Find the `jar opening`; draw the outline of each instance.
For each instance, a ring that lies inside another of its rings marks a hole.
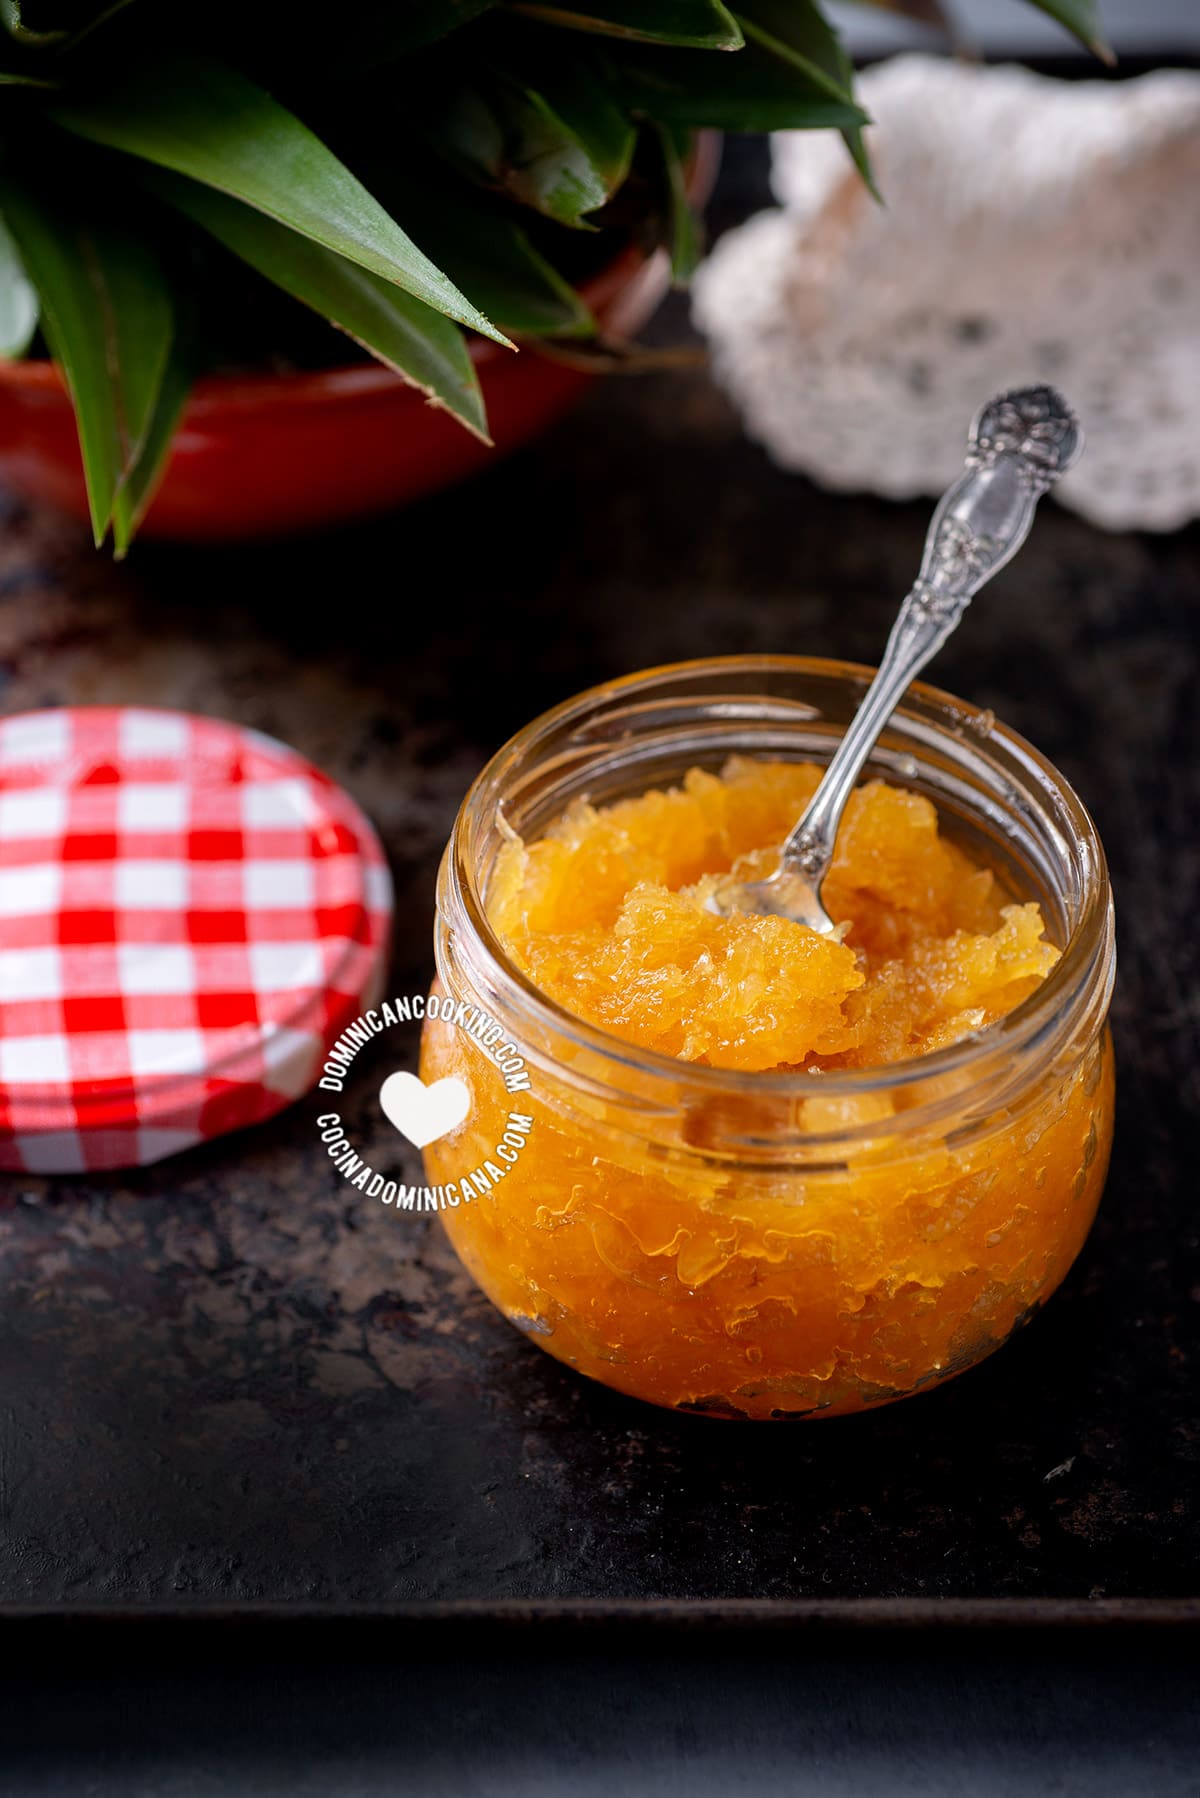
[[[607,1085],[643,1105],[678,1107],[681,1084],[695,1094],[785,1102],[813,1096],[814,1078],[807,1070],[748,1072],[679,1061],[624,1041],[578,1018],[538,989],[508,955],[486,916],[488,885],[505,835],[535,840],[579,797],[598,805],[678,783],[693,765],[717,771],[735,754],[760,759],[828,761],[874,673],[858,664],[790,656],[712,657],[650,669],[584,692],[533,721],[491,759],[464,801],[443,865],[439,894],[439,973],[449,983],[467,979],[482,1007],[505,1017],[552,1070],[566,1058],[600,1089]],[[864,771],[931,798],[947,831],[978,860],[992,867],[1017,897],[1036,899],[1061,956],[1043,983],[1005,1018],[947,1047],[914,1059],[819,1075],[823,1098],[889,1093],[899,1114],[962,1114],[966,1089],[994,1111],[1085,1029],[1096,1029],[1106,1010],[1112,981],[1112,905],[1104,856],[1091,817],[1064,778],[1034,748],[987,713],[923,683],[913,684]]]

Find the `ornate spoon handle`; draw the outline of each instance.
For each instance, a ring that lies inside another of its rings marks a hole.
[[[875,677],[827,769],[815,796],[783,847],[779,872],[800,875],[816,889],[829,867],[843,810],[878,736],[912,680],[949,638],[976,592],[1015,555],[1029,532],[1038,500],[1077,458],[1083,443],[1078,424],[1062,397],[1049,387],[1037,386],[1002,394],[983,407],[972,424],[964,472],[941,499],[928,531],[920,573],[897,617]]]

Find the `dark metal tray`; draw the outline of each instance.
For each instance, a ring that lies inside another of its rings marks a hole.
[[[1018,566],[1003,575],[948,648],[937,679],[1014,723],[1066,770],[1095,812],[1114,868],[1121,936],[1115,1019],[1120,1096],[1116,1160],[1097,1226],[1066,1286],[1034,1323],[989,1363],[940,1391],[857,1420],[762,1428],[658,1414],[577,1379],[515,1334],[470,1287],[436,1231],[344,1188],[316,1144],[312,1106],[148,1171],[80,1180],[8,1179],[0,1203],[0,1601],[121,1611],[140,1604],[576,1599],[1182,1598],[1200,1592],[1195,1371],[1200,1285],[1197,1230],[1200,740],[1197,604],[1200,534],[1108,537],[1048,505]],[[928,508],[824,495],[771,469],[700,373],[610,381],[557,437],[466,489],[372,528],[307,544],[181,555],[142,544],[122,569],[95,558],[70,526],[9,506],[0,543],[0,703],[9,711],[64,700],[141,700],[221,713],[283,736],[344,781],[378,822],[398,878],[394,991],[415,992],[429,979],[433,873],[459,797],[487,753],[534,713],[590,681],[685,654],[786,648],[871,659],[919,557]],[[733,149],[714,215],[720,222],[766,202],[761,157]],[[366,1131],[382,1068],[364,1055],[344,1112]],[[415,569],[435,571],[438,602],[422,609]],[[390,602],[390,569],[412,603]]]
[[[176,1798],[187,1793],[253,1792],[257,1798],[300,1798],[317,1793],[362,1798],[400,1791],[505,1798],[572,1791],[584,1798],[803,1793],[809,1798],[992,1798],[1045,1793],[1064,1798],[1195,1798],[1200,1761],[1197,1608],[1159,1605],[1135,1618],[1121,1606],[1082,1607],[962,1606],[951,1602],[921,1606],[706,1606],[699,1615],[685,1607],[442,1607],[315,1614],[241,1613],[23,1620],[0,1617],[8,1668],[0,1699],[4,1789],[52,1798]]]

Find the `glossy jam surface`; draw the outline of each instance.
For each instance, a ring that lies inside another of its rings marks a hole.
[[[679,789],[650,793],[599,811],[580,803],[539,843],[507,843],[498,865],[489,912],[509,951],[540,989],[583,1018],[626,1040],[686,1060],[735,1069],[868,1067],[926,1054],[994,1021],[1027,996],[1055,963],[1037,905],[1007,904],[993,877],[940,835],[935,807],[922,796],[873,781],[851,795],[823,898],[832,918],[848,927],[840,943],[780,917],[716,915],[704,903],[722,873],[752,880],[772,871],[782,841],[816,788],[821,772],[815,765],[732,761],[721,778],[693,769]]]
[[[505,845],[488,892],[489,915],[509,954],[543,992],[610,1034],[686,1062],[738,1071],[737,1090],[682,1098],[683,1130],[668,1139],[621,1102],[578,1089],[567,1056],[560,1079],[542,1076],[528,1107],[537,1120],[517,1167],[495,1191],[443,1214],[456,1250],[493,1302],[549,1352],[614,1387],[664,1405],[725,1415],[780,1419],[857,1410],[932,1385],[984,1356],[1057,1286],[1082,1244],[1100,1196],[1112,1130],[1111,1050],[1099,1036],[967,1133],[953,1108],[921,1131],[898,1119],[891,1092],[822,1092],[823,1074],[915,1058],[993,1024],[1037,986],[1057,960],[1035,904],[1014,904],[992,876],[939,834],[935,809],[921,797],[874,782],[853,796],[823,899],[848,932],[840,944],[780,919],[716,917],[702,902],[715,875],[761,876],[820,777],[814,766],[737,761],[718,777],[695,770],[676,791],[652,792],[601,810],[576,806],[538,843]],[[744,1074],[784,1068],[802,1076],[788,1122],[837,1137],[837,1148],[803,1166],[761,1165],[709,1151],[735,1115],[756,1124]],[[455,1072],[471,1082],[476,1102],[466,1124],[425,1152],[430,1181],[451,1180],[488,1152],[511,1102],[479,1079],[476,1053],[458,1031],[428,1025],[421,1069],[426,1080]]]

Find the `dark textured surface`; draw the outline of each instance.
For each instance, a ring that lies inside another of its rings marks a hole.
[[[1200,1589],[1196,1499],[1198,1028],[1196,921],[1200,882],[1197,690],[1200,531],[1167,538],[1108,537],[1048,505],[1019,564],[1000,578],[938,663],[937,680],[1022,729],[1064,768],[1095,812],[1113,864],[1122,927],[1116,1025],[1121,1102],[1113,1173],[1097,1227],[1067,1285],[1035,1323],[990,1363],[939,1392],[870,1416],[785,1429],[663,1416],[584,1383],[519,1337],[474,1293],[433,1228],[348,1192],[318,1151],[309,1102],[264,1128],[144,1172],[80,1180],[7,1179],[0,1211],[0,1598],[37,1603],[564,1596],[1185,1594]],[[398,879],[395,991],[427,982],[435,864],[463,789],[489,752],[537,710],[602,677],[689,654],[778,648],[872,660],[920,553],[926,509],[824,495],[769,468],[700,372],[611,380],[545,444],[473,486],[379,526],[303,545],[222,554],[139,548],[124,570],[93,556],[72,526],[9,504],[0,549],[0,706],[139,700],[219,713],[285,737],[345,782],[379,824]],[[366,1058],[344,1111],[370,1143],[380,1062]],[[754,165],[738,155],[718,206],[737,212],[756,199]]]
[[[268,1798],[375,1798],[401,1790],[425,1796],[627,1798],[777,1798],[801,1792],[808,1798],[1025,1798],[1033,1792],[1067,1798],[1194,1798],[1200,1741],[1195,1633],[1131,1628],[865,1629],[789,1619],[782,1629],[748,1619],[682,1628],[667,1621],[589,1623],[449,1618],[406,1628],[395,1618],[287,1621],[19,1623],[20,1653],[0,1692],[6,1789],[53,1798],[184,1798],[226,1790]]]

